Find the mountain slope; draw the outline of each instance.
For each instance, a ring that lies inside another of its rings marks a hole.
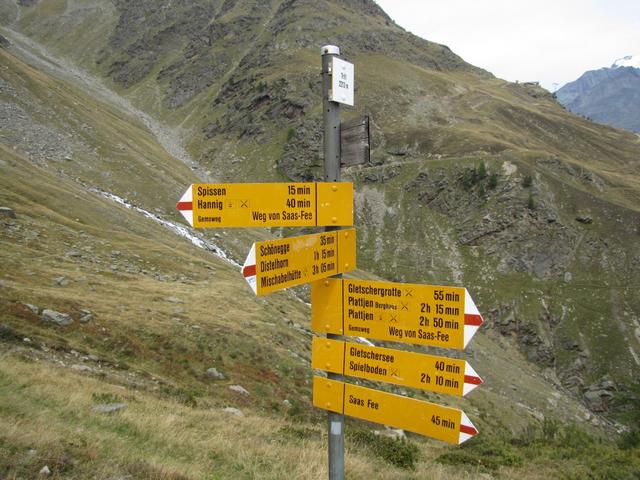
[[[415,38],[391,22],[372,1],[182,2],[163,9],[155,2],[116,2],[108,8],[88,0],[22,7],[12,28],[46,41],[48,46],[104,76],[137,106],[176,127],[203,171],[220,180],[312,179],[320,175],[320,97],[318,45],[336,42],[357,67],[356,109],[344,117],[366,112],[372,115],[375,165],[346,174],[358,184],[358,227],[361,233],[360,264],[385,278],[438,283],[463,283],[488,294],[479,300],[484,311],[495,311],[499,323],[517,317],[514,324],[497,330],[512,333],[530,359],[553,368],[567,387],[582,397],[612,376],[623,390],[639,367],[640,342],[633,333],[640,310],[632,289],[638,256],[636,220],[640,203],[638,170],[640,143],[637,136],[590,123],[568,114],[543,90],[534,86],[509,84],[465,63],[445,47]],[[76,38],[88,35],[87,50],[78,51]],[[489,173],[484,179],[476,175],[481,162]],[[437,255],[425,250],[424,245],[438,246]],[[579,324],[591,326],[576,337]],[[604,345],[598,335],[610,330]]]
[[[157,220],[170,221],[167,204],[175,201],[174,184],[188,183],[192,174],[184,163],[167,155],[142,123],[127,112],[84,93],[79,87],[30,66],[2,49],[2,107],[22,123],[4,123],[0,148],[0,205],[14,208],[16,218],[1,218],[0,347],[3,368],[0,377],[0,472],[7,476],[33,476],[46,464],[60,478],[131,476],[135,478],[231,478],[237,475],[281,478],[284,471],[303,479],[325,475],[324,415],[311,407],[309,308],[288,292],[256,299],[233,264],[194,245]],[[605,425],[560,388],[551,372],[541,372],[494,331],[479,333],[468,353],[488,383],[465,401],[414,392],[419,397],[463,407],[492,439],[496,434],[513,435],[562,410],[563,419]],[[434,459],[450,448],[418,437],[410,440],[421,452],[413,474],[383,461],[367,443],[356,443],[350,436],[347,468],[354,478],[448,478],[453,475],[474,479],[474,472],[462,473],[459,467],[434,464]],[[66,327],[42,320],[43,308],[69,314],[74,322]],[[156,213],[157,219],[119,203],[107,188]],[[517,471],[534,479],[541,465],[536,461]],[[125,403],[124,411],[108,415],[100,414],[100,407]],[[226,377],[217,380],[206,372],[213,366]],[[495,405],[509,405],[498,417],[491,413]],[[369,428],[351,421],[351,433]],[[229,407],[242,409],[243,418],[225,410]],[[247,395],[228,388],[238,384],[247,389]],[[104,145],[99,155],[91,155],[93,145]],[[264,236],[264,232],[251,231],[248,239]],[[214,240],[227,243],[224,233]],[[92,318],[80,322],[88,310]],[[64,143],[57,138],[67,132]]]
[[[632,66],[632,58],[620,65],[615,64],[610,68],[605,68],[586,72],[578,79],[563,86],[556,93],[559,102],[572,112],[589,118],[596,122],[613,126],[634,132],[640,133],[640,74],[640,68]]]
[[[234,267],[191,246],[148,220],[85,192],[88,187],[114,193],[167,220],[180,222],[173,204],[196,175],[224,180],[255,181],[314,178],[320,175],[320,123],[319,45],[335,42],[356,66],[356,110],[345,109],[345,119],[365,112],[373,116],[374,164],[343,172],[355,182],[360,267],[389,280],[467,285],[488,322],[467,354],[487,383],[465,401],[440,400],[465,407],[491,441],[538,429],[545,418],[603,426],[602,413],[625,419],[639,369],[637,272],[640,253],[637,240],[640,197],[638,137],[569,115],[544,91],[533,86],[509,84],[465,63],[445,47],[412,37],[390,21],[372,2],[99,2],[87,0],[21,3],[0,1],[4,35],[14,43],[2,56],[4,117],[2,158],[6,163],[2,201],[14,208],[34,193],[17,188],[44,170],[48,178],[37,183],[42,204],[73,191],[77,215],[62,215],[71,197],[34,219],[46,235],[73,227],[68,239],[43,245],[47,261],[39,268],[22,245],[31,241],[18,220],[2,228],[19,230],[7,240],[3,322],[8,328],[10,358],[35,355],[20,339],[29,335],[72,356],[70,349],[151,374],[168,398],[163,413],[177,400],[200,408],[238,406],[260,417],[288,415],[283,396],[294,393],[292,418],[312,416],[300,429],[314,451],[322,449],[318,412],[310,413],[307,308],[290,294],[253,299]],[[180,134],[196,164],[170,158],[141,120],[106,100],[98,101],[71,78],[53,79],[34,57],[49,55],[29,43],[34,39],[95,75],[141,110]],[[79,316],[84,296],[98,304],[99,327],[126,333],[107,337],[103,349],[78,324],[78,333],[63,333],[31,317],[17,302],[60,308]],[[254,239],[294,233],[273,228],[271,232],[235,230],[204,234],[240,261]],[[90,245],[100,263],[94,279],[89,260],[75,255],[76,219],[96,219]],[[563,468],[536,458],[512,475],[549,478]],[[416,477],[432,469],[433,443],[416,439],[423,455]],[[376,470],[355,446],[352,455],[360,478],[373,475]],[[69,277],[71,285],[44,288],[23,270],[45,278]],[[220,388],[203,373],[214,364],[231,377]],[[5,406],[15,401],[8,393],[24,367],[14,366],[17,373],[5,382]],[[269,466],[250,464],[241,469],[269,478]],[[322,455],[314,455],[309,477],[316,478],[323,467]],[[127,219],[117,236],[103,227],[119,220],[122,211]],[[227,389],[234,380],[252,393],[248,399]],[[268,428],[254,455],[275,436],[272,424]],[[405,473],[386,466],[383,476],[405,478]],[[97,294],[75,276],[91,278]],[[19,418],[8,408],[7,425]],[[60,183],[60,190],[47,190],[43,185]],[[240,454],[222,463],[239,462]]]

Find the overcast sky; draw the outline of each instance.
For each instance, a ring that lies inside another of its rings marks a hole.
[[[425,39],[446,45],[468,62],[485,69],[499,77],[511,81],[540,81],[543,86],[551,90],[576,79],[585,71],[609,66],[619,57],[640,54],[640,0],[538,0],[532,1],[506,0],[376,0],[395,22],[407,30]]]

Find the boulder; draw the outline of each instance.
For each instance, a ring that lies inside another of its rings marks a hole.
[[[57,285],[64,286],[70,285],[69,284],[69,280],[65,278],[67,277],[61,276],[59,277],[57,277],[53,280],[55,281]]]
[[[226,407],[222,409],[224,412],[232,414],[240,417],[244,417],[244,413],[239,409],[232,407]]]
[[[374,433],[375,435],[387,437],[396,440],[406,439],[405,432],[401,429],[395,429],[387,427],[385,430],[375,430]]]
[[[85,365],[77,364],[75,364],[70,367],[73,370],[81,372],[91,372],[94,370],[90,367]]]
[[[61,326],[65,326],[73,323],[73,319],[69,315],[48,309],[44,309],[42,313],[42,319],[46,321],[54,323]]]
[[[613,397],[612,393],[606,390],[587,390],[584,394],[584,398],[587,405],[589,409],[595,412],[604,412],[608,410],[608,406],[610,401]]]
[[[116,412],[123,409],[127,406],[125,403],[113,403],[109,404],[102,404],[94,406],[91,410],[95,413],[111,413]]]
[[[15,219],[16,215],[14,210],[8,207],[0,207],[0,218],[11,218]]]
[[[23,302],[20,302],[20,304],[27,308],[29,310],[35,315],[39,315],[40,313],[40,309],[38,306],[31,304]]]
[[[250,394],[245,388],[240,385],[233,385],[229,386],[229,389],[235,392],[239,393],[243,395],[250,395]]]
[[[86,323],[90,322],[93,318],[93,317],[92,313],[88,310],[83,309],[79,312],[83,315],[79,318],[80,323]]]
[[[212,378],[216,380],[221,380],[225,379],[225,377],[223,373],[219,372],[216,368],[212,367],[206,370],[206,375],[210,378]]]
[[[617,391],[617,386],[613,381],[607,378],[603,378],[600,382],[592,384],[584,393],[584,398],[589,409],[595,412],[605,412],[609,410],[610,403],[614,396],[614,392]]]

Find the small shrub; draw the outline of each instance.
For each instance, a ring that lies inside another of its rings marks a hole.
[[[190,407],[197,407],[198,403],[198,397],[201,396],[197,391],[191,389],[183,388],[178,388],[176,394],[177,392],[177,400],[184,405]]]
[[[376,435],[372,432],[368,431],[355,431],[350,436],[353,442],[360,446],[367,448],[372,453],[387,462],[400,468],[411,470],[415,469],[415,462],[417,461],[419,452],[418,446],[408,440],[403,439],[397,440],[382,436]]]
[[[545,440],[549,441],[554,440],[560,429],[559,423],[555,420],[545,417],[542,426],[542,430],[543,436]]]
[[[489,177],[487,188],[491,190],[496,188],[498,183],[498,178],[496,173],[492,173]]]
[[[531,187],[532,183],[532,179],[533,180],[531,175],[525,175],[522,182],[522,186],[525,188],[527,188]]]
[[[304,421],[305,417],[305,414],[307,410],[303,408],[301,404],[295,401],[292,401],[292,405],[286,410],[286,414],[289,419],[300,422]]]
[[[289,141],[295,136],[296,130],[292,127],[288,129],[287,133],[287,137],[286,139],[288,143]]]
[[[465,188],[469,189],[474,185],[478,183],[479,180],[478,173],[475,167],[470,169],[465,170],[462,178],[462,182]]]
[[[0,324],[0,340],[7,341],[20,341],[21,343],[23,337],[15,330],[8,325]]]
[[[535,204],[534,199],[532,193],[529,193],[528,201],[527,202],[527,206],[529,210],[534,210],[535,208]]]
[[[484,467],[485,469],[494,470],[501,466],[511,466],[515,467],[523,465],[523,459],[514,449],[514,448],[501,439],[492,437],[477,438],[473,443],[463,445],[463,446],[442,455],[437,458],[438,462],[451,465],[470,465]]]
[[[483,161],[481,161],[479,166],[478,168],[477,175],[480,181],[487,177],[487,170],[485,165]]]
[[[619,448],[623,450],[628,450],[636,448],[640,448],[640,429],[635,429],[624,433],[620,438],[618,442]]]
[[[314,428],[303,426],[286,426],[280,429],[279,433],[286,437],[296,440],[321,439],[322,435],[320,431]]]
[[[523,430],[519,436],[512,439],[511,442],[514,446],[528,447],[534,444],[538,436],[538,431],[539,429],[537,423],[529,423]]]
[[[101,404],[121,403],[125,401],[121,396],[109,393],[92,393],[92,399],[94,403]]]

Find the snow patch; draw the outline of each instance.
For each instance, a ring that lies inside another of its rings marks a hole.
[[[627,67],[631,67],[640,69],[640,54],[635,55],[629,55],[616,60],[612,65],[611,68]]]

